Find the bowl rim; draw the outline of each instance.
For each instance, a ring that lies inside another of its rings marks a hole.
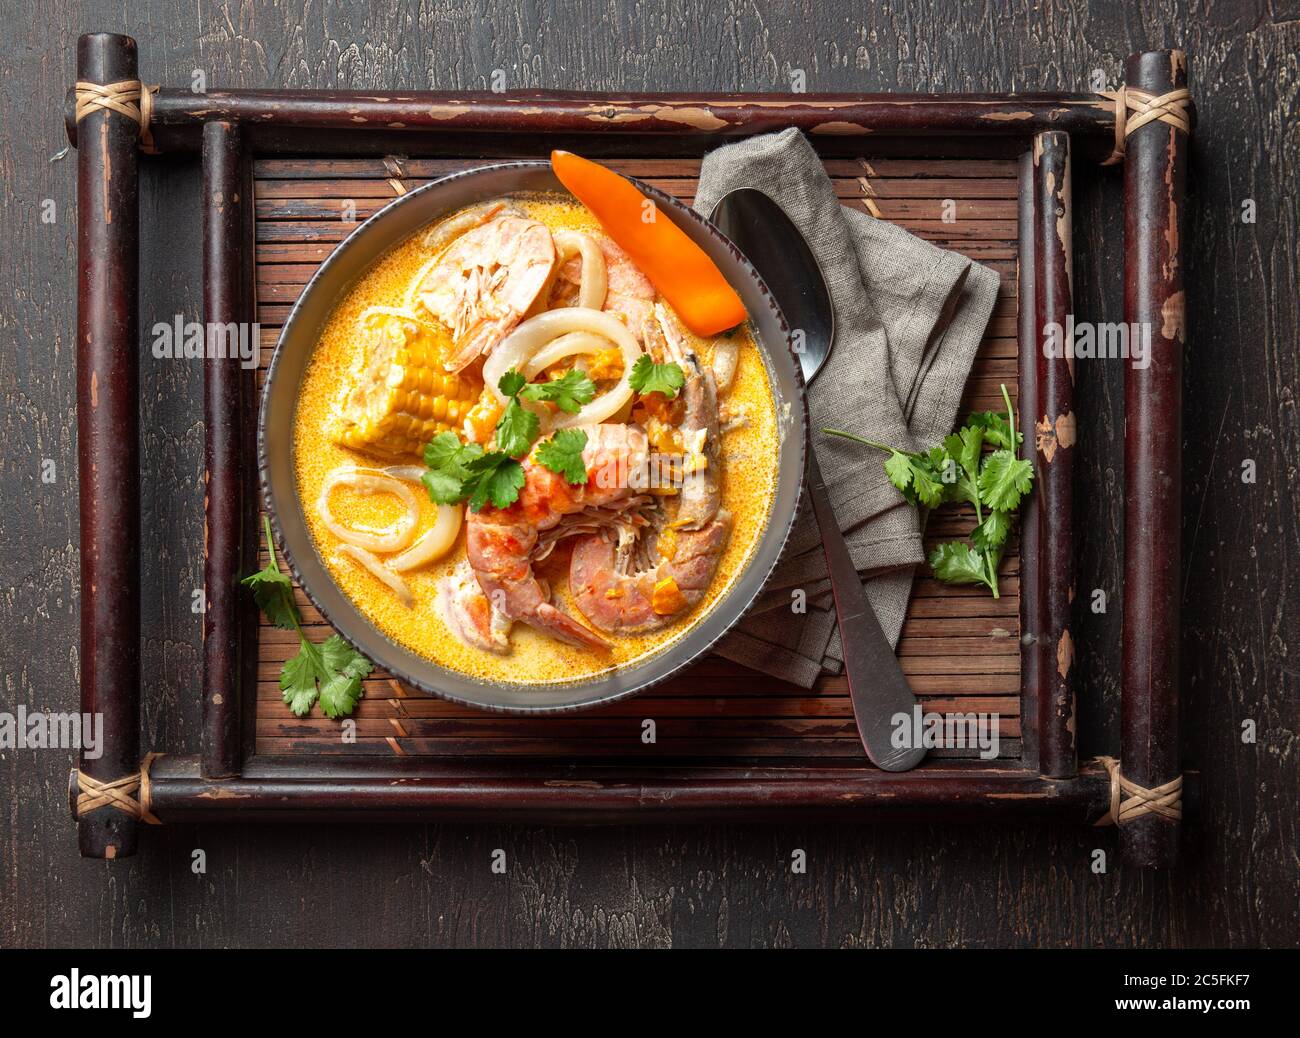
[[[387,660],[371,659],[398,681],[439,698],[477,710],[516,716],[570,713],[592,709],[633,697],[670,679],[711,651],[744,617],[789,549],[789,539],[806,493],[807,459],[811,435],[806,383],[786,318],[777,300],[760,273],[712,221],[684,203],[640,179],[621,174],[662,208],[684,215],[723,246],[757,286],[784,336],[784,343],[794,374],[794,423],[798,428],[798,465],[792,503],[779,533],[780,545],[754,590],[710,640],[675,660],[659,674],[595,698],[570,702],[521,705],[486,702],[448,691]],[[479,165],[447,174],[392,200],[350,231],[315,270],[295,300],[277,338],[259,397],[257,423],[258,470],[261,498],[280,556],[297,584],[334,632],[370,659],[369,649],[354,644],[304,576],[284,537],[272,486],[268,440],[268,404],[283,354],[282,349],[313,291],[365,230],[402,205],[457,180],[506,171],[552,171],[547,160],[516,160]],[[453,670],[425,657],[428,667],[483,685],[503,685]],[[361,619],[372,626],[385,643],[398,644],[339,589]],[[518,683],[520,688],[583,688],[583,682],[535,684]],[[372,268],[374,261],[350,279],[330,308],[329,314],[365,271]],[[769,351],[778,348],[761,335],[751,315],[755,344]],[[380,248],[381,257],[419,232],[418,228]],[[768,524],[758,539],[755,550],[768,538],[777,536],[770,512]],[[676,643],[669,645],[650,659],[672,655]],[[726,594],[700,620],[727,604]],[[622,668],[593,677],[596,681]]]

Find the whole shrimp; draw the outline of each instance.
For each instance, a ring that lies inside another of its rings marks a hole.
[[[570,567],[570,590],[582,614],[598,629],[615,634],[632,634],[661,629],[704,598],[732,529],[732,515],[720,506],[719,464],[720,438],[716,389],[712,373],[701,364],[693,349],[685,344],[661,304],[655,311],[670,356],[680,365],[686,377],[682,392],[686,412],[680,428],[688,449],[689,473],[682,483],[676,520],[658,532],[655,547],[661,559],[652,565],[643,551],[639,560],[635,534],[625,527],[615,540],[607,529],[576,540]]]
[[[550,589],[533,572],[533,563],[550,551],[570,525],[577,534],[617,523],[636,523],[649,498],[637,489],[648,464],[648,444],[644,432],[635,426],[602,424],[584,427],[588,440],[582,456],[589,476],[585,484],[573,485],[530,458],[524,461],[525,483],[516,502],[505,508],[487,507],[469,514],[467,524],[467,556],[479,584],[494,606],[509,618],[524,622],[545,634],[578,647],[600,650],[609,648],[606,640],[560,610],[551,600]]]
[[[506,213],[461,234],[421,273],[413,290],[413,300],[451,329],[454,345],[444,364],[448,371],[459,371],[491,351],[521,320],[551,279],[557,258],[552,235],[543,223],[524,217]]]

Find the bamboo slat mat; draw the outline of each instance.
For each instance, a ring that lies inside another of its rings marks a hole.
[[[827,675],[809,692],[712,656],[645,695],[582,714],[519,718],[473,711],[405,687],[377,669],[365,685],[366,693],[355,714],[355,743],[342,742],[339,725],[318,714],[296,719],[281,702],[277,681],[283,661],[296,650],[296,636],[264,624],[260,627],[255,750],[260,754],[429,754],[445,756],[511,755],[571,760],[619,758],[687,759],[700,763],[734,763],[757,759],[815,763],[864,761],[843,679]],[[963,399],[963,411],[1001,408],[1000,382],[1017,397],[1016,163],[999,160],[826,159],[840,200],[993,267],[1002,278],[998,300]],[[373,160],[259,160],[255,165],[257,314],[262,336],[262,377],[288,311],[319,264],[362,221],[401,192],[485,159]],[[1002,564],[1001,598],[995,601],[983,590],[942,586],[923,569],[917,575],[899,649],[903,670],[927,711],[998,713],[1001,759],[1020,756],[1019,553],[1014,536]],[[699,163],[694,158],[618,159],[608,163],[689,203],[694,195]],[[932,515],[926,537],[932,542],[966,534],[974,522],[971,509],[946,506]],[[333,632],[299,589],[294,589],[309,637],[319,642]],[[656,743],[642,743],[642,722],[651,717],[656,723]],[[973,757],[972,749],[945,748],[935,756]],[[942,220],[944,199],[955,202],[955,223]]]

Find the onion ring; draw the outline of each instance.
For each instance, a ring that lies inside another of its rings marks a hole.
[[[389,570],[400,573],[422,567],[442,557],[453,547],[460,530],[463,516],[463,505],[438,504],[437,516],[432,526],[402,553],[388,560],[385,565]],[[382,471],[395,478],[420,482],[426,470],[419,466],[389,466]]]
[[[317,513],[327,529],[344,544],[375,552],[395,552],[406,548],[411,542],[419,515],[419,504],[413,492],[397,478],[381,470],[360,468],[346,465],[332,471],[326,476],[317,500]],[[337,487],[343,485],[352,486],[363,494],[390,493],[399,498],[406,507],[406,514],[386,528],[362,526],[352,528],[344,526],[334,517],[329,504],[330,493]]]
[[[520,372],[530,381],[543,371],[562,360],[570,356],[593,353],[607,349],[609,340],[589,332],[580,331],[567,333],[556,338],[539,350]]]
[[[596,242],[587,234],[570,230],[558,230],[552,234],[559,251],[557,267],[576,255],[581,255],[581,269],[577,307],[599,310],[603,309],[607,293],[607,268],[604,256]]]
[[[642,351],[636,339],[622,321],[608,313],[580,307],[562,307],[538,315],[522,323],[493,350],[483,368],[484,381],[500,401],[506,401],[497,386],[501,376],[509,369],[522,370],[541,349],[567,333],[586,332],[606,338],[619,348],[623,356],[623,374],[614,386],[585,405],[577,414],[555,416],[553,428],[562,428],[602,422],[621,409],[631,397],[630,374]]]
[[[384,566],[374,554],[353,544],[344,543],[338,546],[338,552],[351,558],[360,564],[395,593],[401,603],[408,608],[413,606],[415,599],[403,579]]]
[[[387,567],[394,572],[401,573],[422,567],[442,557],[454,546],[462,525],[463,505],[438,504],[435,523],[407,549],[387,562]]]

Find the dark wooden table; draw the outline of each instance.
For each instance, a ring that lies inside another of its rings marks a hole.
[[[79,655],[75,410],[75,158],[64,157],[63,96],[74,75],[76,35],[93,30],[127,31],[140,41],[145,81],[246,86],[485,89],[499,69],[507,88],[788,91],[800,75],[810,91],[1092,89],[1094,70],[1115,86],[1126,54],[1157,47],[1184,46],[1199,116],[1193,147],[1184,485],[1184,749],[1203,776],[1181,868],[1173,874],[1091,870],[1093,848],[1115,849],[1114,830],[949,827],[698,827],[568,830],[514,827],[174,827],[146,832],[140,856],[114,864],[80,859],[65,800],[70,751],[0,749],[0,944],[24,946],[403,945],[1292,946],[1300,942],[1300,871],[1297,856],[1300,495],[1297,491],[1297,170],[1300,166],[1294,83],[1300,12],[1294,3],[1170,3],[1158,14],[1109,3],[1014,4],[989,17],[962,3],[865,5],[832,0],[798,5],[598,4],[359,4],[350,12],[297,0],[188,5],[146,0],[123,22],[120,4],[54,1],[10,15],[0,130],[5,288],[0,298],[3,478],[0,482],[0,710],[77,710]],[[200,617],[190,606],[202,579],[202,366],[141,364],[144,556],[144,745],[198,750]],[[1079,591],[1106,591],[1108,612],[1081,611],[1082,755],[1117,746],[1122,368],[1116,363],[1079,363]],[[142,165],[141,325],[200,312],[197,169]],[[1081,319],[1111,320],[1120,311],[1118,177],[1076,170],[1075,289]],[[795,849],[807,852],[807,873],[791,872]],[[504,876],[491,870],[497,848],[507,856]]]

